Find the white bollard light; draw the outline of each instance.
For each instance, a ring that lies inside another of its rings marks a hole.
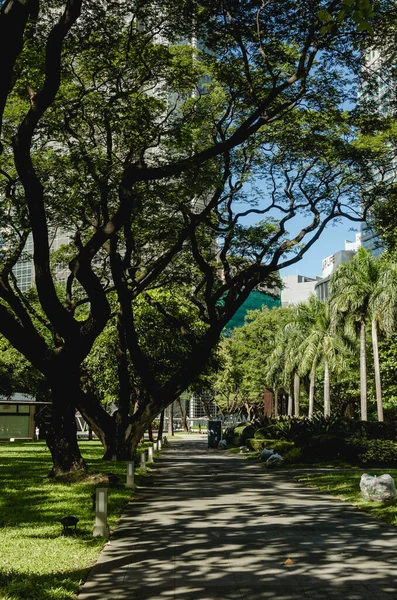
[[[110,533],[109,527],[107,521],[107,515],[108,493],[108,488],[96,488],[96,519],[93,531],[93,536],[96,537],[101,536],[105,537],[109,537]]]
[[[141,470],[145,472],[146,470],[146,453],[144,452],[141,453],[140,462],[140,466]]]
[[[131,462],[127,462],[127,480],[125,486],[127,488],[135,489],[134,478],[134,461],[129,461]]]
[[[148,449],[148,462],[153,462],[153,448],[151,445]]]

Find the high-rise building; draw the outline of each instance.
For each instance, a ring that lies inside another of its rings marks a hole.
[[[301,302],[305,302],[311,295],[315,293],[315,288],[316,284],[320,279],[320,277],[312,278],[301,275],[289,275],[285,276],[282,276],[281,303],[283,307],[286,307],[297,304]]]
[[[357,96],[357,101],[358,105],[367,105],[371,111],[375,112],[381,117],[389,115],[392,108],[392,104],[395,100],[396,85],[394,77],[390,71],[390,62],[387,51],[383,52],[377,48],[372,48],[366,52],[365,61],[365,65]],[[374,255],[380,255],[384,249],[383,243],[375,229],[374,216],[370,209],[366,214],[366,219],[361,225],[361,242],[363,247]],[[374,178],[377,182],[382,180],[386,184],[396,178],[397,166],[396,163],[389,172],[374,171]]]
[[[340,264],[350,262],[353,258],[361,244],[361,234],[356,234],[356,238],[355,243],[345,239],[345,249],[337,251],[336,253],[323,259],[322,264],[322,276],[315,285],[315,291],[317,298],[321,301],[327,300],[329,296],[329,283],[332,275]]]
[[[13,272],[16,278],[18,286],[21,292],[25,292],[34,286],[34,277],[35,279],[33,256],[33,239],[31,234],[29,234],[21,259],[18,261],[13,269]],[[50,233],[50,248],[51,252],[58,250],[63,245],[70,243],[70,234],[58,228]],[[68,270],[56,267],[55,270],[56,279],[60,282],[65,282],[68,275]]]

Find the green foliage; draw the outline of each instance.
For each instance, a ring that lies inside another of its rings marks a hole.
[[[312,436],[310,440],[302,450],[302,455],[306,462],[320,461],[318,462],[327,461],[339,460],[345,458],[344,450],[345,446],[343,437],[340,435],[333,435],[329,433],[324,433],[322,434]]]
[[[367,32],[373,37],[374,31],[371,21],[373,22],[375,15],[373,4],[370,0],[344,0],[341,9],[332,14],[326,9],[321,9],[318,13],[319,20],[324,24],[320,30],[324,35],[337,32],[340,28],[344,26],[347,20],[352,19],[356,27],[358,32]]]
[[[289,465],[292,464],[298,464],[304,462],[305,462],[305,458],[303,454],[303,450],[300,448],[295,446],[289,450],[283,455],[282,454],[283,460],[283,464]]]
[[[306,417],[281,417],[277,419],[268,419],[265,426],[260,428],[261,435],[290,441],[302,446],[308,445],[313,438],[318,435],[330,434],[338,432],[345,432],[348,421],[339,417],[325,417],[320,413],[316,413],[311,420]]]
[[[397,444],[395,441],[380,439],[367,439],[359,437],[353,437],[347,440],[345,451],[345,458],[351,462],[370,466],[385,465],[392,467],[397,467]]]
[[[49,395],[48,386],[44,378],[37,369],[34,368],[29,361],[10,344],[4,337],[0,336],[0,395],[10,396],[16,392],[20,392],[33,395],[39,400],[48,399]]]
[[[187,301],[183,286],[170,285],[166,289],[160,288],[138,297],[133,304],[136,332],[139,337],[141,350],[147,358],[148,366],[155,375],[159,385],[166,383],[182,366],[191,350],[192,338],[198,342],[208,329],[199,317],[197,309],[193,303]],[[90,354],[83,364],[94,381],[96,390],[105,405],[111,402],[118,404],[120,391],[117,361],[109,361],[109,356],[118,356],[120,349],[117,331],[117,318],[113,317],[96,341]],[[198,378],[190,382],[192,387],[202,389],[208,385],[208,381],[215,364],[215,352]],[[129,377],[133,383],[132,393],[138,396],[142,385],[134,361],[128,358]]]
[[[227,443],[236,446],[242,446],[247,444],[247,440],[253,436],[255,430],[255,426],[248,423],[244,423],[232,428],[225,429],[223,436]]]
[[[247,440],[247,446],[253,450],[257,451],[261,451],[265,448],[271,450],[284,456],[284,454],[290,451],[295,447],[294,443],[284,440],[260,438],[252,438]]]
[[[63,28],[51,29],[63,2],[41,3],[37,21],[26,29],[21,52],[10,65],[11,80],[3,82],[8,94],[4,112],[0,161],[0,218],[5,238],[1,248],[1,332],[50,380],[55,372],[65,379],[73,371],[76,398],[80,365],[90,372],[105,403],[118,397],[121,387],[115,371],[127,354],[124,383],[131,382],[130,401],[139,396],[157,409],[195,382],[208,363],[222,329],[247,295],[262,282],[273,283],[275,271],[298,260],[332,218],[346,216],[357,220],[357,202],[373,177],[366,141],[353,143],[357,123],[346,108],[346,91],[352,89],[352,79],[362,71],[357,48],[372,12],[367,0],[346,1],[344,6],[321,2],[266,2],[259,8],[253,3],[203,3],[180,0],[157,2],[84,2],[76,22],[71,10]],[[293,344],[283,354],[286,369],[263,369],[260,354],[251,354],[243,348],[244,333],[238,345],[224,349],[226,369],[217,389],[226,407],[249,412],[260,407],[264,386],[287,389],[292,369],[298,368]],[[10,273],[32,228],[40,310],[31,318],[34,301],[20,293]],[[66,266],[67,291],[56,290],[48,261],[50,237],[57,228],[67,229],[73,240],[54,257],[53,268]],[[267,315],[258,344],[255,330],[249,342],[267,357],[281,329]],[[119,305],[122,333],[117,339],[112,320]],[[256,215],[259,222],[247,225],[246,217]],[[109,292],[113,284],[118,294],[116,302]],[[194,37],[201,42],[194,46],[184,42]],[[60,35],[56,48],[46,43]],[[300,216],[305,222],[296,227],[293,218]],[[344,35],[332,30],[333,20]],[[53,48],[54,56],[46,56],[47,47]]]

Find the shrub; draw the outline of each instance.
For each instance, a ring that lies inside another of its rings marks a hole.
[[[237,439],[235,444],[239,446],[246,445],[248,439],[253,437],[255,432],[255,426],[249,423],[245,423],[245,424],[235,427],[234,431],[234,435],[235,435]]]
[[[302,449],[298,447],[295,446],[289,450],[283,456],[283,460],[284,464],[288,464],[299,463],[305,462],[305,458]]]
[[[390,440],[372,439],[370,440],[363,438],[354,437],[347,440],[345,447],[345,456],[349,461],[361,464],[374,465],[380,465],[397,466],[397,444]]]
[[[251,438],[247,440],[247,447],[255,451],[260,451],[264,449],[264,448],[268,448],[267,441],[268,440],[256,438]]]
[[[310,443],[304,447],[303,452],[305,459],[314,462],[326,460],[335,460],[343,457],[345,452],[345,443],[340,437],[327,433],[312,436]]]
[[[397,425],[394,421],[382,422],[378,422],[350,421],[350,432],[358,437],[365,437],[370,440],[387,440],[396,441],[397,437]]]
[[[260,428],[256,430],[254,434],[254,438],[263,439],[268,437],[267,434],[267,428]]]
[[[283,440],[265,439],[252,438],[247,440],[247,446],[252,449],[256,451],[260,451],[265,448],[273,450],[278,453],[282,455],[290,450],[296,446],[293,444],[295,443]]]

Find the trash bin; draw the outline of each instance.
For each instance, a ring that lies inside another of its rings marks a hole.
[[[209,420],[208,423],[208,447],[217,449],[219,443],[222,438],[222,421]]]

